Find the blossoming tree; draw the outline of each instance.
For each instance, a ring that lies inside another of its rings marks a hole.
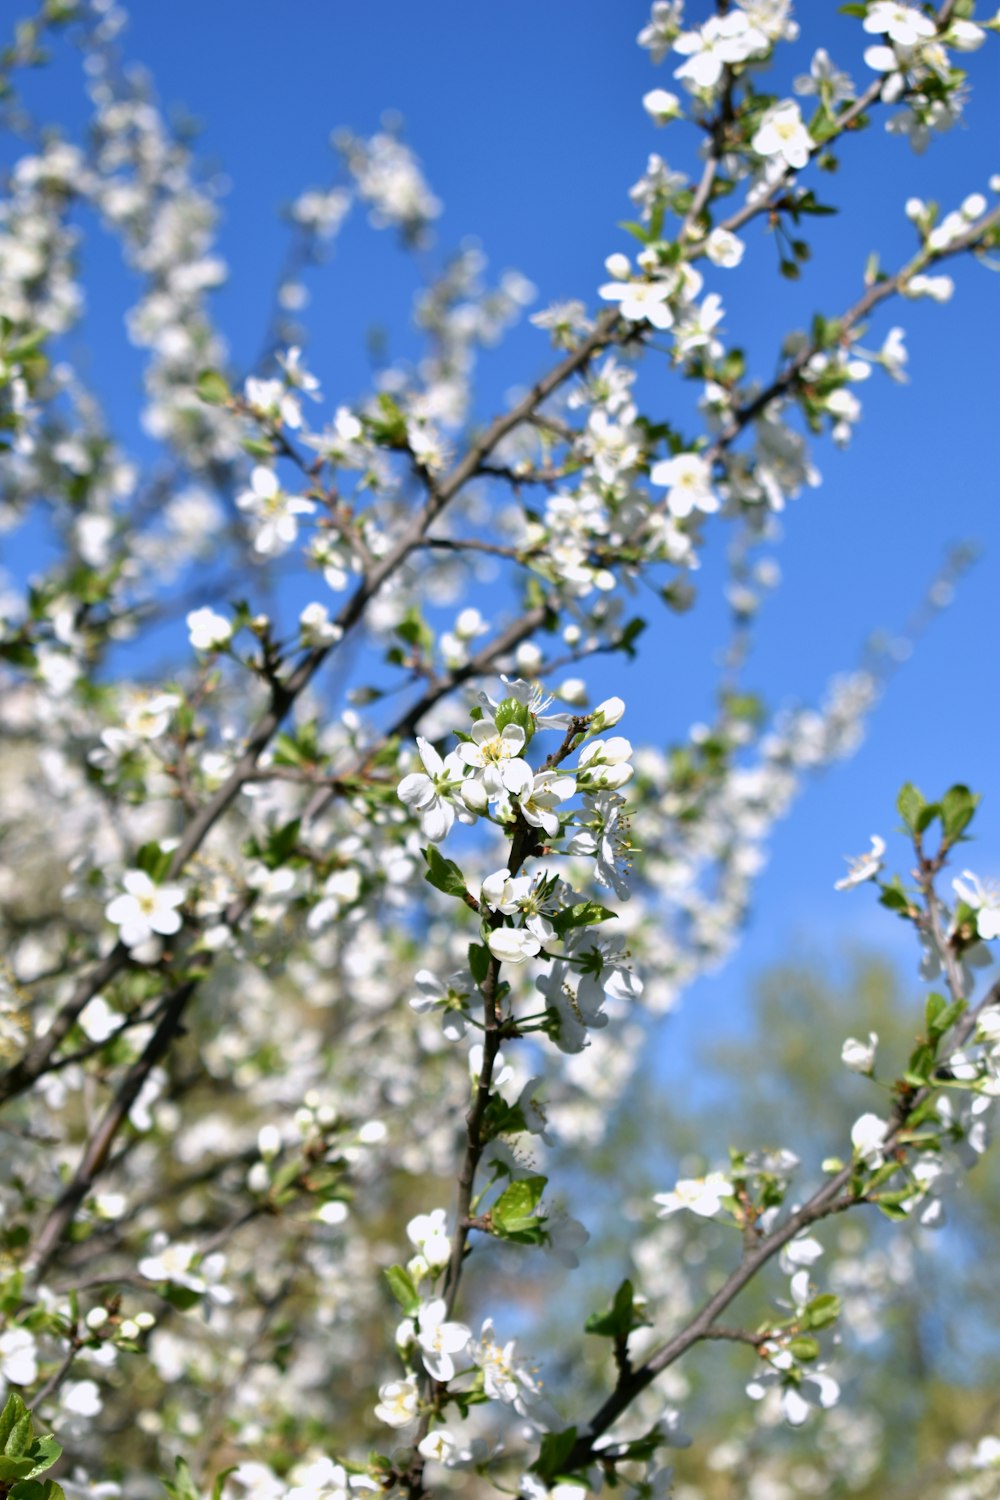
[[[638,1076],[653,1019],[732,945],[769,835],[807,772],[853,750],[885,669],[878,661],[836,682],[821,707],[768,718],[736,676],[776,512],[817,481],[810,441],[847,442],[873,369],[898,377],[907,356],[901,326],[878,327],[884,304],[949,297],[951,263],[1000,249],[999,179],[945,207],[911,199],[912,253],[891,270],[862,257],[856,297],[783,340],[767,377],[725,342],[724,294],[750,236],[772,233],[794,278],[830,208],[819,169],[852,164],[883,121],[919,148],[957,119],[998,20],[976,19],[971,2],[854,4],[859,81],[821,50],[801,61],[790,0],[656,1],[638,40],[673,86],[646,93],[650,130],[667,126],[694,170],[671,170],[655,152],[633,189],[632,254],[614,250],[593,296],[536,312],[537,360],[522,391],[489,420],[474,397],[475,360],[531,299],[522,276],[486,285],[480,253],[466,246],[439,268],[416,302],[421,358],[381,369],[365,393],[324,390],[288,324],[303,302],[303,278],[356,206],[422,254],[440,206],[399,134],[337,135],[341,176],[294,201],[289,262],[258,368],[232,369],[210,300],[227,272],[212,248],[218,209],[190,149],[120,54],[117,0],[44,0],[0,56],[5,124],[14,143],[0,217],[0,519],[31,555],[0,595],[5,868],[0,885],[0,1097],[5,1135],[0,1268],[0,1491],[22,1500],[114,1495],[256,1500],[500,1491],[567,1500],[604,1487],[643,1497],[669,1493],[681,1422],[675,1376],[716,1339],[739,1344],[760,1430],[837,1420],[842,1307],[825,1232],[845,1214],[935,1225],[949,1181],[984,1149],[1000,1051],[1000,992],[978,973],[1000,933],[1000,895],[959,857],[978,798],[958,783],[931,800],[904,784],[893,844],[878,836],[838,886],[867,886],[910,930],[928,987],[902,1071],[885,1072],[874,1031],[842,1040],[845,1067],[874,1081],[870,1103],[808,1181],[795,1141],[732,1140],[730,1152],[631,1206],[633,1273],[592,1296],[584,1267],[559,1287],[579,1345],[605,1351],[588,1383],[546,1379],[517,1286],[546,1252],[568,1273],[586,1259],[587,1231],[565,1207],[558,1142],[595,1150]],[[633,749],[621,696],[591,702],[584,675],[591,657],[640,651],[639,586],[666,612],[687,608],[706,539],[721,530],[731,542],[735,626],[713,721],[681,744]],[[98,223],[116,239],[139,291],[127,331],[146,359],[142,420],[156,457],[140,466],[115,435],[72,336],[82,312],[76,245]],[[21,96],[25,69],[68,46],[81,49],[93,115],[85,138],[38,128]],[[681,1220],[722,1238],[724,1262],[703,1280],[669,1273]],[[697,393],[697,420],[673,414],[662,378]],[[997,1456],[989,1433],[962,1460],[984,1472]]]

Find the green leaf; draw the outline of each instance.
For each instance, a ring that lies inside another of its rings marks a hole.
[[[909,1058],[907,1067],[903,1076],[906,1082],[914,1087],[920,1087],[928,1082],[936,1064],[937,1059],[935,1047],[924,1044],[914,1049]]]
[[[3,1452],[5,1457],[19,1460],[27,1451],[31,1445],[33,1437],[33,1426],[30,1412],[22,1404],[23,1409],[11,1427],[5,1440]],[[30,1464],[29,1469],[21,1472],[30,1472]]]
[[[584,926],[594,925],[615,918],[619,915],[596,902],[589,901],[576,904],[555,914],[552,919],[552,923],[559,936],[563,936],[569,930]]]
[[[966,1001],[958,1000],[949,1003],[944,997],[936,993],[931,993],[928,997],[925,1010],[925,1020],[928,1032],[932,1039],[938,1039],[954,1025],[966,1008]]]
[[[232,395],[228,382],[220,372],[210,369],[206,369],[199,374],[196,384],[196,393],[203,402],[210,405],[225,405],[231,400]]]
[[[912,783],[906,782],[897,796],[896,807],[906,826],[911,832],[916,831],[918,817],[925,804],[925,800],[917,788]]]
[[[0,1482],[28,1478],[31,1474],[33,1466],[30,1458],[9,1456],[0,1454]]]
[[[547,1177],[539,1175],[520,1179],[510,1184],[492,1206],[491,1218],[494,1231],[501,1236],[516,1234],[536,1227],[538,1223],[537,1208],[547,1184]]]
[[[377,397],[378,415],[366,417],[366,424],[375,441],[391,448],[405,448],[407,441],[406,417],[396,402],[388,393],[383,392]]]
[[[624,1339],[637,1328],[649,1325],[649,1321],[641,1310],[635,1306],[633,1283],[626,1278],[618,1288],[608,1311],[592,1315],[585,1324],[585,1331],[599,1336]]]
[[[296,818],[269,833],[261,856],[268,868],[274,870],[286,863],[298,843],[301,826],[301,818]]]
[[[923,833],[940,816],[941,810],[940,805],[936,803],[925,804],[918,814],[916,820],[916,832]]]
[[[911,903],[899,877],[895,875],[891,881],[880,885],[880,893],[879,900],[881,904],[891,910],[895,910],[905,916],[909,914]]]
[[[222,1500],[223,1489],[227,1478],[236,1471],[237,1466],[231,1466],[219,1474],[215,1480],[212,1489],[211,1500]]]
[[[907,1188],[884,1194],[874,1200],[880,1211],[887,1217],[894,1221],[902,1221],[908,1218],[908,1211],[901,1205],[913,1196],[912,1189]]]
[[[647,627],[647,621],[640,617],[635,617],[626,624],[616,643],[616,648],[625,652],[629,659],[634,659],[636,655],[635,642]]]
[[[201,1500],[200,1492],[195,1486],[188,1464],[179,1456],[175,1461],[175,1482],[161,1481],[168,1494],[175,1500]]]
[[[468,893],[464,877],[460,868],[452,861],[444,858],[432,843],[422,851],[429,867],[425,873],[425,878],[431,885],[445,893],[464,900]]]
[[[419,1307],[421,1299],[411,1276],[403,1266],[397,1264],[386,1269],[384,1274],[393,1296],[408,1316],[413,1315]]]
[[[644,224],[636,221],[622,221],[618,223],[617,227],[628,233],[638,240],[643,244],[648,243],[650,238],[649,232]]]
[[[542,1440],[538,1458],[531,1468],[544,1480],[551,1481],[566,1474],[565,1466],[575,1443],[577,1430],[574,1426],[559,1432],[545,1434]]]
[[[804,1311],[804,1318],[808,1327],[818,1329],[828,1326],[836,1321],[841,1311],[841,1300],[837,1295],[828,1293],[817,1296],[808,1303]]]
[[[27,1408],[22,1398],[16,1392],[12,1392],[8,1397],[0,1415],[0,1451],[7,1452],[7,1443],[15,1427],[27,1414]]]
[[[489,971],[491,955],[487,947],[481,944],[471,943],[468,949],[468,961],[471,974],[477,985],[482,985],[486,978]]]
[[[527,705],[512,697],[508,697],[501,702],[495,714],[495,720],[498,730],[502,732],[506,725],[512,723],[521,727],[525,733],[525,746],[529,743],[534,732],[534,724],[531,713]]]
[[[789,1341],[788,1348],[796,1360],[800,1362],[808,1362],[818,1358],[821,1350],[818,1340],[809,1336],[801,1335],[793,1338]]]
[[[957,841],[973,818],[979,799],[978,795],[972,793],[969,788],[961,784],[956,784],[946,792],[941,802],[941,816],[946,839],[950,844]]]
[[[27,1477],[32,1478],[44,1473],[56,1463],[62,1454],[62,1446],[53,1435],[47,1434],[33,1442],[28,1451],[27,1457],[32,1461],[32,1466],[29,1470]]]
[[[136,867],[146,873],[154,883],[160,883],[168,873],[172,857],[170,851],[164,851],[158,842],[151,841],[142,845],[136,855]]]

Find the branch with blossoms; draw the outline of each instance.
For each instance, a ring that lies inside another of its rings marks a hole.
[[[406,1468],[384,1459],[385,1483],[402,1481],[408,1495],[423,1495],[426,1461],[459,1467],[472,1459],[448,1427],[449,1406],[463,1414],[483,1398],[509,1405],[543,1435],[540,1453],[521,1483],[521,1495],[533,1497],[547,1484],[597,1484],[597,1470],[615,1482],[638,1482],[634,1474],[669,1436],[657,1428],[633,1438],[614,1438],[613,1427],[648,1386],[699,1343],[723,1340],[752,1346],[762,1365],[746,1389],[755,1401],[779,1390],[786,1420],[799,1426],[813,1407],[835,1405],[840,1387],[820,1358],[840,1315],[839,1297],[816,1289],[812,1269],[824,1249],[810,1232],[832,1216],[873,1204],[888,1218],[937,1223],[949,1156],[975,1135],[974,1123],[1000,1087],[1000,980],[970,1008],[966,965],[985,962],[984,943],[1000,937],[1000,897],[968,872],[953,883],[959,904],[949,913],[934,883],[972,820],[977,799],[960,785],[932,804],[907,784],[897,801],[918,860],[916,893],[908,895],[898,879],[880,880],[886,843],[874,838],[871,852],[855,861],[840,890],[877,881],[882,904],[911,922],[945,973],[951,999],[929,995],[922,1032],[901,1077],[879,1085],[892,1101],[889,1117],[864,1113],[853,1126],[849,1161],[827,1160],[828,1181],[782,1218],[781,1211],[797,1161],[789,1151],[781,1161],[733,1151],[730,1167],[656,1196],[661,1218],[682,1210],[732,1223],[744,1244],[739,1264],[689,1321],[635,1365],[628,1356],[629,1338],[647,1322],[629,1282],[622,1284],[607,1315],[593,1316],[587,1328],[615,1341],[616,1387],[583,1428],[563,1425],[510,1344],[499,1347],[489,1318],[478,1341],[468,1326],[452,1319],[470,1228],[524,1243],[546,1235],[546,1218],[537,1208],[547,1182],[537,1177],[516,1178],[485,1211],[472,1195],[492,1100],[508,1132],[538,1128],[522,1113],[525,1097],[505,1113],[493,1076],[500,1044],[526,1034],[514,1011],[497,1008],[501,962],[561,961],[567,909],[538,900],[559,882],[518,875],[525,854],[519,812],[537,794],[524,758],[525,733],[510,715],[523,700],[508,698],[447,763],[403,780],[399,796],[418,808],[428,837],[447,837],[449,805],[486,807],[512,831],[509,867],[484,881],[477,901],[490,958],[469,957],[485,1007],[483,1065],[474,1085],[452,1237],[442,1209],[412,1221],[409,1230],[417,1255],[387,1275],[406,1316],[397,1333],[397,1346],[410,1374],[383,1385],[375,1416],[394,1429],[417,1423],[414,1455]],[[791,1278],[791,1314],[748,1330],[719,1327],[718,1319],[777,1256]],[[460,868],[428,850],[428,879],[450,896],[469,896]],[[863,1043],[849,1037],[843,1048],[844,1065],[875,1080],[876,1036]],[[546,764],[554,768],[588,730],[584,721],[573,720],[561,748]],[[568,1037],[550,1003],[541,1029],[563,1047]],[[561,814],[544,853],[554,855],[569,825]],[[600,1025],[600,1014],[580,1005],[578,991],[575,1019]],[[933,853],[925,849],[925,833],[938,822],[940,837]],[[551,976],[535,980],[550,1001],[557,990]],[[591,760],[624,767],[604,746]],[[558,800],[573,797],[572,777],[565,778]],[[505,915],[521,920],[513,931],[502,923]]]
[[[878,881],[883,905],[911,924],[946,993],[927,1000],[917,1046],[817,1190],[798,1196],[792,1151],[746,1149],[655,1198],[662,1217],[725,1225],[740,1247],[721,1279],[661,1308],[638,1273],[583,1323],[604,1350],[594,1415],[570,1420],[589,1401],[544,1385],[494,1255],[546,1251],[572,1270],[588,1235],[553,1195],[560,1174],[543,1154],[563,1135],[597,1146],[640,1069],[652,1019],[730,951],[746,918],[769,834],[810,771],[854,751],[887,670],[880,658],[834,683],[820,704],[774,714],[740,681],[756,604],[777,577],[773,516],[819,478],[805,435],[846,444],[861,411],[855,388],[876,367],[903,379],[903,330],[866,351],[863,326],[894,295],[948,299],[942,263],[996,248],[1000,211],[978,192],[947,213],[911,199],[917,253],[892,275],[870,262],[860,299],[783,341],[777,374],[760,379],[726,338],[721,282],[742,263],[746,225],[771,234],[785,278],[800,274],[829,205],[809,178],[853,151],[878,110],[916,145],[960,116],[970,55],[998,23],[976,24],[966,0],[931,8],[874,0],[852,8],[873,81],[859,87],[821,49],[786,95],[765,90],[797,28],[787,0],[720,2],[702,22],[659,0],[640,39],[688,98],[657,88],[644,101],[649,122],[704,145],[691,177],[653,154],[633,190],[635,255],[612,254],[594,307],[563,302],[534,316],[559,352],[491,422],[478,418],[474,364],[531,299],[517,272],[488,283],[481,251],[467,244],[434,266],[438,202],[399,127],[336,138],[341,175],[293,201],[300,247],[282,275],[285,310],[304,306],[306,276],[352,210],[420,252],[419,358],[379,367],[370,392],[328,400],[299,331],[237,376],[215,320],[217,189],[118,50],[119,4],[47,2],[0,61],[3,77],[34,61],[41,36],[80,41],[94,126],[81,145],[6,111],[20,136],[0,217],[0,424],[12,445],[0,495],[0,525],[50,531],[55,561],[12,601],[0,590],[4,805],[18,878],[0,886],[0,1099],[10,1126],[0,1270],[0,1372],[80,1454],[66,1497],[154,1485],[182,1449],[169,1489],[180,1500],[324,1500],[364,1491],[416,1497],[481,1478],[536,1500],[614,1485],[645,1499],[670,1492],[662,1451],[681,1441],[657,1378],[703,1341],[755,1358],[748,1395],[795,1426],[837,1399],[838,1297],[818,1284],[824,1223],[861,1205],[933,1225],[953,1162],[979,1150],[996,1081],[998,991],[972,1005],[971,974],[1000,932],[995,891],[970,870],[945,895],[940,877],[975,809],[964,787],[930,805],[911,787],[899,799],[915,862],[910,882],[880,879],[886,844],[877,839],[839,885]],[[677,613],[691,606],[707,541],[727,533],[733,629],[711,722],[633,756],[615,696],[592,708],[582,662],[639,649],[647,595]],[[142,477],[76,363],[78,232],[96,216],[119,245],[137,291],[127,329],[144,362],[143,425],[163,464]],[[0,1418],[0,1487],[57,1500],[59,1485],[21,1467],[34,1439],[17,1404]],[[381,1347],[388,1287],[403,1311],[374,1412],[380,1452],[367,1447],[372,1398],[355,1353]],[[189,652],[170,674],[153,667],[152,628],[175,613],[182,583]],[[720,1319],[776,1262],[790,1283],[765,1318]],[[657,369],[695,386],[703,430],[686,433],[655,378]],[[874,1078],[878,1038],[846,1040],[844,1065]],[[406,1224],[407,1258],[376,1275]],[[123,1435],[123,1460],[98,1448],[103,1429]],[[218,580],[236,578],[247,597],[223,602]],[[219,1453],[234,1473],[193,1477]]]

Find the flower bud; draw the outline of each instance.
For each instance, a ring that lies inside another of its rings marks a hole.
[[[869,1076],[873,1071],[878,1040],[878,1035],[872,1031],[867,1042],[851,1037],[847,1038],[842,1046],[841,1062],[852,1071]]]
[[[470,777],[463,781],[460,790],[460,795],[467,808],[472,812],[478,814],[484,814],[488,807],[489,799],[487,791],[482,782]]]
[[[625,705],[622,699],[618,697],[613,697],[603,701],[595,710],[591,718],[590,728],[592,732],[600,732],[617,724],[621,719],[625,711]]]

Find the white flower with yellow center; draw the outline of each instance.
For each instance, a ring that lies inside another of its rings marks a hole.
[[[683,452],[670,459],[657,462],[650,470],[650,480],[654,485],[667,487],[666,505],[671,515],[679,519],[687,518],[695,508],[707,514],[719,510],[719,502],[711,487],[711,466],[706,459],[693,452]]]
[[[798,104],[793,101],[784,101],[766,112],[756,133],[751,142],[752,150],[762,157],[779,157],[790,169],[800,169],[806,166],[815,144],[803,122]]]
[[[682,1209],[687,1209],[701,1217],[713,1217],[721,1209],[723,1199],[732,1195],[733,1185],[721,1172],[713,1172],[702,1178],[679,1180],[671,1192],[655,1195],[653,1201],[659,1205],[658,1217],[664,1218]]]
[[[179,931],[182,924],[181,914],[177,909],[184,901],[186,893],[182,886],[174,884],[156,885],[145,871],[128,870],[123,877],[124,894],[115,897],[105,908],[106,919],[118,927],[120,939],[129,948],[139,947],[155,935],[171,935]]]
[[[236,501],[237,507],[251,515],[257,524],[254,539],[254,549],[259,555],[273,556],[285,552],[296,540],[298,533],[298,516],[312,514],[316,508],[314,502],[300,496],[292,496],[283,491],[273,470],[259,464],[251,472],[251,489],[240,494]]]
[[[531,768],[521,755],[526,743],[525,730],[514,722],[506,724],[501,732],[494,719],[485,717],[472,725],[471,739],[459,745],[458,755],[465,764],[473,768],[491,798],[498,798],[507,793],[517,797],[531,790],[534,778]]]
[[[415,1381],[412,1377],[403,1381],[390,1381],[379,1388],[379,1401],[374,1409],[376,1418],[387,1425],[396,1428],[408,1425],[417,1416],[418,1400],[418,1393]]]
[[[445,1383],[455,1376],[455,1364],[452,1356],[465,1350],[471,1338],[471,1330],[464,1324],[448,1321],[446,1305],[443,1299],[437,1298],[423,1305],[418,1314],[418,1330],[417,1341],[420,1347],[425,1368],[434,1380]]]

